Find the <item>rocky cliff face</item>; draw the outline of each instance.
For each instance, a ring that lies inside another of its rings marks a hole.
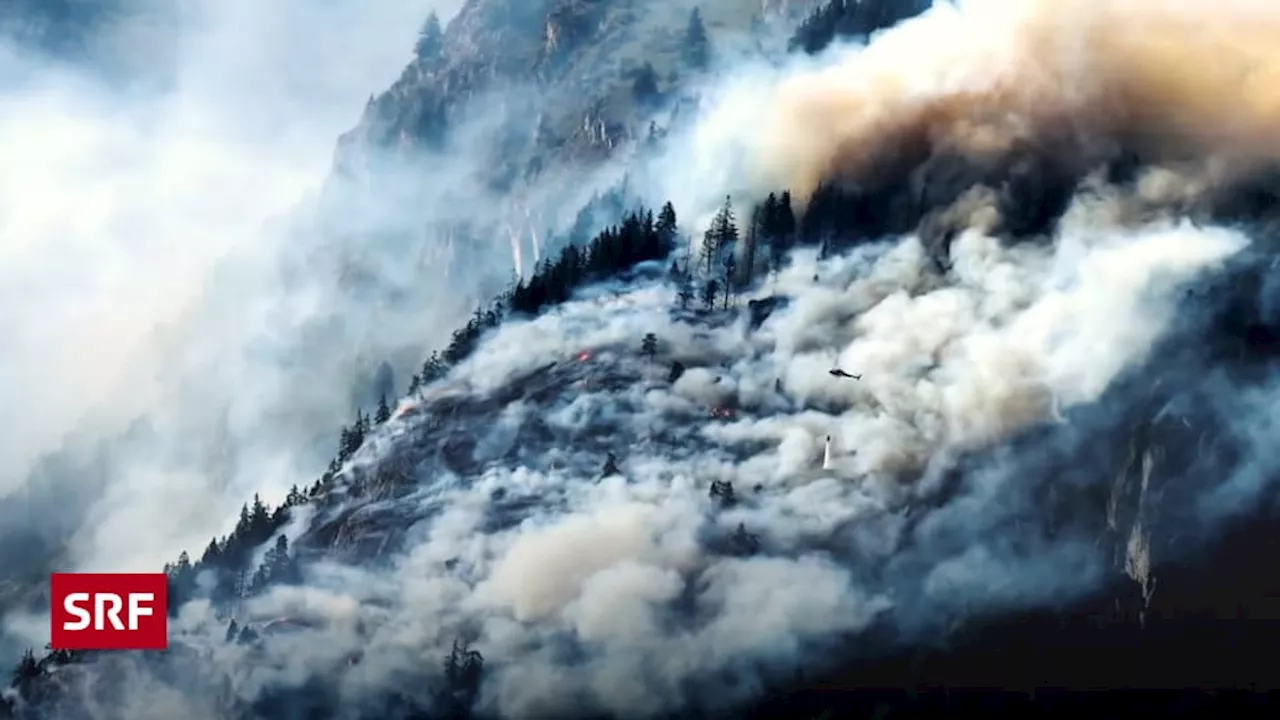
[[[340,172],[357,166],[362,152],[374,147],[429,147],[439,142],[451,120],[460,119],[471,102],[489,93],[521,97],[504,107],[509,133],[522,134],[524,142],[501,148],[504,168],[493,176],[496,183],[509,182],[504,173],[527,177],[551,160],[542,155],[557,149],[565,161],[598,159],[625,140],[639,136],[647,128],[646,107],[638,106],[633,83],[647,62],[655,70],[658,96],[670,96],[699,72],[682,61],[682,41],[692,10],[698,8],[715,48],[726,54],[741,47],[754,23],[793,18],[815,2],[755,2],[668,0],[654,4],[630,0],[471,0],[448,26],[438,50],[411,61],[398,81],[371,100],[358,127],[342,138],[336,164]]]
[[[650,4],[639,0],[470,0],[450,23],[438,42],[428,42],[391,87],[371,98],[358,125],[340,139],[334,162],[335,178],[363,182],[376,175],[381,158],[423,156],[429,172],[434,154],[449,155],[465,144],[477,191],[493,198],[497,206],[494,242],[509,246],[517,268],[527,273],[543,254],[547,231],[564,225],[563,211],[573,212],[586,198],[583,179],[619,150],[647,137],[652,119],[678,105],[684,90],[705,72],[687,62],[684,39],[694,9],[701,15],[714,55],[734,56],[771,33],[785,37],[796,20],[817,3],[810,0],[763,0],[759,2],[670,0]]]

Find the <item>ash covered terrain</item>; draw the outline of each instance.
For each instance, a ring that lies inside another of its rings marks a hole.
[[[170,579],[170,649],[155,653],[29,650],[19,656],[1,709],[12,718],[559,718],[886,717],[963,713],[1267,711],[1278,633],[1276,363],[1280,349],[1276,78],[1280,11],[1244,0],[780,4],[656,3],[652,14],[628,2],[510,3],[472,0],[447,21],[427,20],[409,67],[342,140],[313,217],[282,236],[324,240],[279,250],[288,293],[269,296],[271,344],[246,332],[247,355],[281,353],[269,374],[251,362],[235,381],[183,382],[140,417],[178,417],[189,423],[138,422],[97,454],[99,476],[78,486],[55,466],[4,498],[6,632],[35,649],[48,637],[39,575],[52,569],[141,569],[159,551]],[[165,538],[125,530],[146,516],[136,457],[162,446],[191,468],[179,490],[232,513],[192,514]],[[327,469],[311,455],[256,465],[236,433],[257,434],[270,419],[298,427],[268,438],[326,440]],[[209,427],[185,403],[248,389],[267,396],[223,411],[221,441],[239,461],[176,442]],[[57,494],[50,487],[98,487],[75,521],[30,522]],[[467,311],[464,302],[514,270],[517,277]],[[475,196],[493,204],[463,231],[459,224]],[[463,284],[444,311],[426,303]],[[336,437],[311,428],[324,420],[343,425]],[[1098,697],[1101,687],[1153,692]],[[236,408],[267,413],[235,425]],[[339,309],[299,313],[304,300]]]

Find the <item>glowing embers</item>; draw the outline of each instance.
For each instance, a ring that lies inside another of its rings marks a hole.
[[[414,415],[418,413],[421,407],[418,401],[409,399],[405,399],[400,402],[390,417],[391,420],[394,420]]]

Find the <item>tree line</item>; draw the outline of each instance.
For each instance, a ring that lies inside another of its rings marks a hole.
[[[797,28],[790,42],[790,48],[810,54],[819,53],[839,38],[847,38],[865,42],[872,33],[891,27],[901,21],[923,13],[932,5],[932,0],[829,0],[813,11]]]
[[[677,260],[672,263],[671,272],[677,283],[677,301],[683,310],[696,298],[701,299],[705,311],[715,310],[718,302],[722,310],[730,307],[738,294],[751,286],[759,276],[782,269],[789,252],[805,237],[797,232],[802,227],[796,216],[789,191],[769,194],[764,200],[752,207],[744,230],[740,229],[731,197],[727,197],[705,231],[696,252],[692,241],[686,246],[682,264]]]

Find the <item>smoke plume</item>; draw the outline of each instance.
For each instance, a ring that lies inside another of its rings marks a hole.
[[[759,171],[803,196],[824,179],[871,185],[932,155],[957,155],[979,164],[996,164],[1026,153],[1061,167],[1087,170],[1125,149],[1149,164],[1189,164],[1220,179],[1251,171],[1280,157],[1280,96],[1275,83],[1280,74],[1280,8],[1255,0],[1216,2],[1164,0],[1034,0],[1012,3],[989,0],[947,2],[876,36],[866,47],[839,50],[832,63],[786,77],[761,98],[765,121],[758,129]]]

